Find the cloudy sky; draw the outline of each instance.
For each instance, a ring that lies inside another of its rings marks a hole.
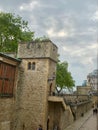
[[[29,26],[31,30],[35,32],[35,36],[38,37],[46,36],[50,38],[58,47],[58,52],[60,55],[60,60],[63,61],[67,61],[69,64],[69,70],[72,74],[73,77],[76,82],[76,85],[81,85],[84,79],[85,81],[87,74],[91,72],[95,69],[97,68],[97,52],[98,44],[97,46],[98,40],[97,36],[98,34],[98,27],[97,29],[98,23],[98,1],[96,0],[9,0],[0,0],[0,11],[14,13],[21,16],[24,20],[28,21]]]

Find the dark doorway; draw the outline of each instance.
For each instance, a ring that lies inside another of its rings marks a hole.
[[[50,118],[48,116],[47,123],[47,130],[49,130],[49,124]]]
[[[52,82],[50,85],[49,95],[52,95]]]

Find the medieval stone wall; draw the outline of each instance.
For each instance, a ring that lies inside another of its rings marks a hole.
[[[61,116],[60,126],[62,130],[66,129],[66,127],[73,123],[73,117],[71,112],[67,109],[64,111],[62,109]]]
[[[0,101],[0,130],[10,130],[12,122],[13,122],[14,113],[15,107],[14,109],[15,101],[13,98],[1,98]]]
[[[85,116],[83,115],[92,108],[92,102],[90,100],[89,102],[81,103],[80,105],[78,104],[74,105],[76,106],[71,107],[72,110],[74,114],[74,119],[76,120],[80,118],[81,116]]]
[[[69,125],[73,122],[73,118],[72,114],[69,110],[69,109],[64,110],[64,109],[61,103],[59,102],[49,102],[49,109],[48,113],[49,117],[49,130],[51,130],[55,128],[56,127],[57,127],[61,130],[63,130]]]
[[[35,60],[29,60],[32,62],[34,61],[36,64],[36,68],[33,72],[33,70],[28,70],[27,67],[28,60],[23,60],[21,66],[23,69],[24,67],[24,71],[21,76],[19,80],[19,82],[18,87],[19,85],[18,93],[20,93],[21,94],[16,96],[18,96],[17,104],[19,104],[18,108],[19,112],[18,111],[19,117],[19,122],[21,122],[17,129],[20,130],[22,129],[22,124],[26,127],[24,128],[29,128],[29,130],[36,129],[36,125],[37,126],[43,122],[44,120],[45,115],[44,115],[46,110],[45,109],[45,104],[47,97],[46,99],[47,85],[47,61],[45,60],[46,62]],[[41,67],[42,65],[42,68],[39,68]],[[40,67],[39,66],[40,63]]]
[[[15,80],[13,86],[13,96],[9,96],[5,95],[3,97],[1,92],[0,95],[0,130],[12,130],[12,127],[14,123],[13,120],[14,122],[14,115],[16,111],[15,110],[15,106],[16,100],[15,98],[16,94],[17,78],[18,73],[17,69],[18,71],[18,66],[19,62],[17,60],[6,55],[3,55],[1,52],[0,57],[0,61],[1,61],[0,63],[2,63],[2,62],[6,64],[6,66],[9,64],[14,66],[16,67],[15,76]],[[1,69],[0,71],[2,71]],[[1,76],[2,78],[2,75]]]
[[[31,43],[30,46],[27,46],[27,44],[20,44],[19,47],[18,57],[23,59],[22,60],[20,67],[20,71],[18,83],[17,94],[17,108],[16,121],[17,119],[19,120],[14,123],[16,123],[15,126],[16,126],[15,130],[21,130],[24,128],[25,130],[30,129],[28,130],[36,129],[40,123],[43,126],[44,130],[46,130],[47,125],[48,111],[48,101],[47,99],[49,95],[50,87],[50,83],[51,85],[51,91],[54,91],[55,87],[55,80],[53,78],[56,72],[56,68],[57,52],[57,47],[53,44],[51,42],[47,43],[43,42],[45,43]],[[34,70],[30,69],[28,69],[28,63],[35,63],[35,68]],[[49,81],[50,78],[51,78],[54,80]]]
[[[55,44],[54,44],[50,41],[42,41],[44,42],[39,42],[25,43],[20,43],[18,49],[18,57],[21,58],[42,58],[40,59],[45,58],[50,58],[54,60],[55,61],[57,61],[57,48]]]
[[[0,130],[35,130],[37,129],[39,124],[43,125],[43,130],[47,130],[47,127],[49,127],[49,130],[51,130],[56,126],[57,126],[63,130],[69,125],[72,123],[73,119],[71,111],[67,108],[66,103],[65,105],[58,101],[58,102],[54,101],[50,102],[48,102],[48,96],[52,94],[54,94],[53,93],[55,89],[55,78],[56,70],[57,52],[57,48],[54,44],[49,41],[48,42],[34,43],[26,44],[28,43],[19,44],[18,54],[18,58],[21,58],[21,63],[18,67],[18,63],[14,63],[13,59],[9,62],[12,62],[10,63],[17,66],[18,71],[16,71],[16,76],[14,92],[14,97],[10,98],[0,98]],[[88,103],[87,105],[80,105],[77,109],[77,117],[78,119],[82,112],[86,112],[91,107]],[[36,66],[32,69],[32,63]],[[9,60],[9,59],[5,60],[8,64]],[[30,65],[29,67],[29,63],[31,63]],[[2,57],[1,60],[3,60]]]

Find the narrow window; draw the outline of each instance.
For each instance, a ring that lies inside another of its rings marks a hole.
[[[33,62],[32,65],[32,70],[35,70],[35,62]]]
[[[31,68],[31,62],[28,62],[28,70],[32,69]]]

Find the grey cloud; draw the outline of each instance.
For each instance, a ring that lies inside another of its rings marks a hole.
[[[63,61],[63,60],[67,60],[69,64],[70,70],[71,70],[74,77],[77,81],[79,84],[83,78],[84,79],[89,72],[91,68],[95,68],[96,64],[96,54],[94,51],[95,48],[89,48],[89,46],[91,46],[96,43],[97,37],[97,21],[94,21],[92,18],[97,9],[97,0],[46,0],[35,0],[39,4],[34,6],[36,7],[30,9],[26,8],[23,11],[19,8],[24,5],[24,4],[28,6],[31,2],[35,1],[29,0],[10,0],[10,3],[8,0],[4,1],[0,1],[0,8],[1,10],[18,14],[24,19],[29,22],[29,25],[32,31],[35,31],[35,35],[37,36],[41,36],[45,35],[49,37],[59,48],[60,59]],[[68,35],[60,36],[56,35],[62,31],[69,34]],[[54,32],[51,34],[47,33],[51,28]],[[89,65],[89,58],[92,62],[91,67]],[[79,56],[77,51],[77,50],[81,51]],[[64,45],[67,49],[63,49]],[[78,76],[79,72],[81,74]],[[55,34],[54,36],[51,35]],[[85,64],[83,63],[86,62]],[[78,73],[77,71],[78,68]]]
[[[9,7],[13,7],[13,8],[18,6],[23,3],[28,3],[32,0],[9,0],[11,1],[7,0],[6,1],[0,0],[0,5],[4,7],[5,9]]]

